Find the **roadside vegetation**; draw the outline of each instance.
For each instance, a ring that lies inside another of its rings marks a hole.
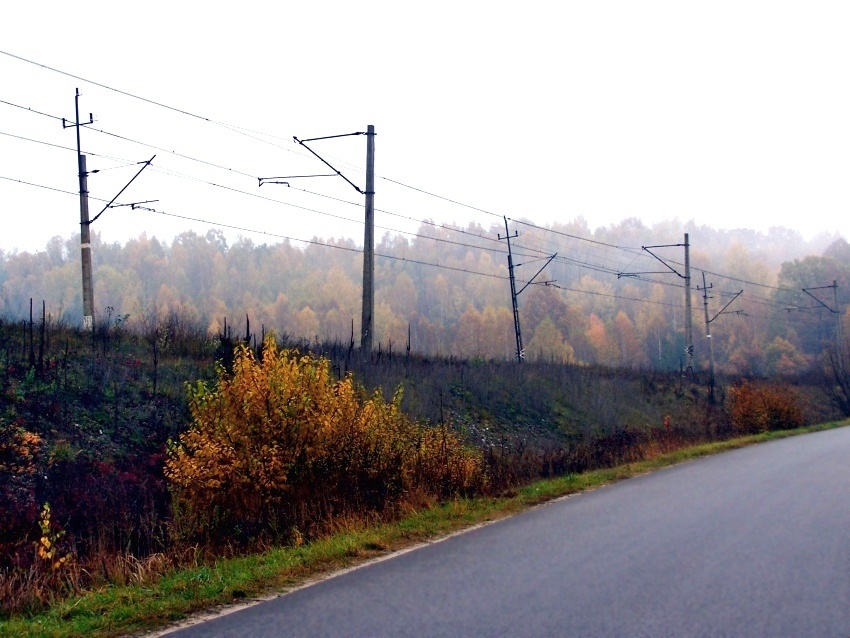
[[[755,435],[728,445],[756,442],[773,433],[842,417],[821,376],[787,378],[781,381],[722,379],[712,399],[704,379],[673,374],[558,364],[432,358],[380,349],[366,358],[349,343],[301,343],[270,334],[234,336],[226,326],[216,337],[173,314],[131,329],[123,317],[110,316],[93,331],[85,333],[51,321],[0,321],[0,635],[115,635],[160,624],[208,606],[256,596],[304,577],[517,510],[539,501],[604,483],[710,451],[739,434]]]
[[[410,508],[395,522],[343,522],[334,530],[308,543],[270,548],[260,552],[206,561],[198,555],[178,568],[147,571],[140,562],[132,582],[98,587],[58,601],[43,612],[0,619],[0,635],[22,637],[114,637],[154,630],[187,618],[194,613],[217,610],[223,606],[245,604],[294,588],[318,577],[403,549],[511,515],[553,499],[574,494],[693,459],[771,440],[847,424],[837,423],[786,431],[774,431],[712,443],[691,446],[618,467],[536,481],[499,497],[456,498],[419,509]]]

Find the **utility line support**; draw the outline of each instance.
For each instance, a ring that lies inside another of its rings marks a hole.
[[[90,226],[89,220],[86,157],[81,153],[80,128],[93,123],[93,114],[90,113],[89,122],[81,122],[79,115],[79,101],[80,93],[77,87],[75,95],[75,119],[73,123],[67,123],[66,118],[62,119],[63,129],[74,127],[76,131],[80,209],[81,242],[82,284],[83,318],[83,329],[93,329],[94,308],[91,251]]]
[[[646,271],[630,273],[618,273],[618,278],[625,277],[638,277],[644,274],[667,274],[672,273],[684,280],[685,300],[685,342],[684,353],[686,361],[685,370],[688,375],[693,374],[693,365],[694,351],[692,321],[691,296],[691,275],[689,247],[689,234],[684,233],[684,244],[677,244],[646,246],[642,246],[642,250],[648,253],[668,269],[664,271]],[[661,257],[650,249],[667,248],[671,247],[684,247],[685,263],[685,273],[681,273]]]
[[[547,259],[546,263],[534,274],[517,293],[517,296],[523,292],[529,285],[533,284],[537,284],[549,286],[555,283],[555,280],[550,280],[538,282],[534,282],[534,280],[557,256],[557,252]],[[522,264],[517,264],[517,267],[524,265]]]
[[[151,163],[156,155],[149,160],[137,163],[142,165],[138,172],[129,181],[94,218],[89,219],[89,194],[87,184],[88,175],[99,171],[87,171],[86,156],[81,153],[80,128],[93,123],[93,116],[90,112],[88,122],[81,122],[79,116],[79,101],[80,93],[77,87],[75,95],[75,121],[70,123],[62,117],[62,124],[65,129],[74,127],[76,131],[80,201],[81,248],[83,312],[83,329],[94,329],[94,309],[90,227],[107,209],[120,206],[130,206],[134,208],[143,203],[148,203],[159,200],[150,200],[128,204],[113,204],[116,200]]]
[[[129,207],[133,210],[144,210],[154,212],[156,212],[155,209],[149,208],[142,205],[146,204],[158,202],[160,200],[146,200],[144,201],[122,204],[114,204],[109,208]]]
[[[365,198],[365,213],[363,279],[361,331],[361,351],[367,354],[371,353],[373,346],[374,322],[374,173],[375,130],[374,125],[367,125],[367,131],[303,139],[293,136],[293,139],[334,172],[329,174],[298,175],[258,178],[258,187],[268,184],[290,185],[288,180],[300,178],[327,177],[340,177]],[[366,170],[366,181],[365,190],[360,188],[305,143],[360,135],[367,135]]]
[[[704,308],[706,331],[706,337],[709,345],[710,363],[709,396],[712,401],[714,400],[715,376],[715,361],[713,343],[710,327],[710,324],[722,314],[726,314],[726,309],[744,292],[742,290],[735,294],[729,302],[718,312],[711,319],[709,317],[708,301],[710,298],[707,291],[713,288],[713,284],[706,285],[705,272],[702,273],[703,283],[702,289],[698,285],[696,290],[701,290],[703,294]],[[743,311],[734,311],[734,314],[743,314]]]
[[[369,125],[366,132],[353,132],[355,133],[327,136],[300,140],[294,135],[293,140],[311,153],[315,157],[332,170],[334,174],[342,178],[360,194],[366,195],[369,189],[367,184],[366,191],[362,190],[338,170],[309,147],[305,142],[310,142],[345,137],[363,135],[370,136],[370,139],[374,140],[374,127]],[[367,138],[367,181],[368,183],[368,159],[369,151],[368,149],[369,143]]]
[[[303,178],[328,177],[335,177],[338,175],[334,173],[335,174],[321,174],[299,175],[288,176],[268,177],[258,177],[258,186],[260,187],[265,184],[282,185],[290,186],[289,181],[281,181],[290,179]]]
[[[693,374],[693,368],[694,348],[692,318],[691,293],[691,280],[689,242],[689,235],[685,232],[684,237],[685,269],[684,285],[685,291],[685,321],[686,343],[685,347],[686,357],[686,373]]]
[[[845,369],[844,357],[842,353],[842,337],[841,312],[838,300],[837,289],[838,291],[837,280],[833,280],[833,285],[809,288],[803,288],[802,291],[817,302],[821,306],[825,308],[835,316],[836,320],[836,352],[838,359],[840,372],[844,375]],[[809,291],[823,290],[826,289],[833,289],[833,298],[834,308],[831,307]]]
[[[709,299],[708,290],[713,288],[713,284],[706,286],[705,272],[702,273],[703,283],[702,289],[703,294],[706,334],[709,347],[710,360],[709,395],[710,400],[714,402],[715,374],[715,363],[713,343],[710,328],[711,321],[709,318],[708,301]],[[700,290],[699,285],[697,290]]]
[[[519,236],[516,230],[512,236],[509,232],[507,218],[503,217],[505,222],[506,236],[497,235],[499,240],[507,240],[509,276],[511,291],[512,308],[515,328],[516,348],[516,356],[517,362],[523,362],[525,358],[525,352],[522,340],[520,321],[518,310],[518,297],[527,287],[533,283],[536,278],[557,255],[557,253],[549,257],[545,264],[531,277],[519,291],[516,290],[515,268],[523,264],[514,265],[513,261],[512,250],[510,241],[512,237],[515,238]],[[535,282],[547,286],[553,284],[555,280],[550,280],[543,282]]]
[[[369,356],[373,347],[374,321],[374,181],[374,143],[375,137],[374,126],[368,124],[367,133],[367,156],[365,202],[364,254],[363,265],[362,315],[361,324],[361,350]]]
[[[518,311],[518,307],[516,287],[511,245],[510,241],[511,237],[508,228],[507,218],[504,217],[506,232],[506,236],[497,235],[499,240],[505,239],[507,241],[508,253],[507,260],[508,258],[509,277],[511,292],[512,309],[515,327],[516,351],[516,360],[520,363],[524,360],[525,354],[522,341],[520,322]],[[515,230],[513,237],[518,237],[518,232]]]
[[[737,315],[748,316],[743,310],[738,310],[734,311],[726,312],[726,309],[745,291],[741,290],[733,295],[732,299],[718,312],[712,318],[708,320],[710,324],[720,316],[724,314],[733,314]]]
[[[89,225],[95,222],[107,209],[116,207],[129,205],[134,207],[139,204],[146,203],[150,203],[157,200],[150,200],[143,202],[137,202],[133,204],[126,204],[114,205],[115,200],[124,192],[141,173],[144,169],[148,167],[156,156],[155,155],[149,160],[138,163],[143,165],[139,170],[129,181],[103,208],[97,215],[88,222]]]

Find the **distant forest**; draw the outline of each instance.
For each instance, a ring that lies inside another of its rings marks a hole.
[[[796,232],[776,228],[767,233],[744,230],[719,230],[673,221],[649,227],[634,219],[593,231],[581,217],[571,223],[540,227],[525,221],[510,222],[523,342],[527,359],[642,369],[675,370],[683,365],[685,341],[684,234],[689,233],[695,366],[708,367],[707,319],[718,371],[739,375],[797,374],[816,365],[837,340],[839,315],[848,326],[847,303],[850,298],[850,246],[842,237],[826,234],[807,242]],[[252,331],[272,331],[301,341],[359,340],[362,269],[362,248],[352,240],[317,240],[305,247],[286,242],[260,246],[244,237],[229,246],[221,231],[211,230],[204,235],[186,231],[169,242],[143,235],[124,244],[108,243],[93,232],[93,255],[96,321],[133,325],[194,326],[215,335],[228,323],[237,333],[249,318]],[[404,351],[482,360],[515,358],[515,341],[504,222],[486,228],[475,223],[461,228],[424,222],[413,237],[386,234],[376,245],[376,343],[385,351]],[[82,316],[79,236],[52,239],[43,251],[0,253],[0,303],[6,318],[28,319],[32,299],[39,319],[43,300],[51,320],[76,325]]]

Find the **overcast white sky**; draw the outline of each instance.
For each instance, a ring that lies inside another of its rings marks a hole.
[[[292,180],[292,185],[319,195],[280,186],[257,186],[256,177],[326,172],[291,139],[348,133],[376,126],[376,174],[495,214],[464,208],[378,178],[376,200],[378,229],[413,230],[417,219],[489,225],[504,215],[547,224],[583,216],[592,229],[636,216],[647,225],[676,218],[720,228],[792,228],[809,237],[827,230],[850,238],[850,82],[850,2],[733,1],[453,2],[297,2],[239,3],[161,2],[128,3],[94,0],[83,3],[6,2],[0,27],[0,199],[3,223],[0,250],[41,250],[52,236],[68,237],[79,230],[78,197],[12,181],[19,180],[75,193],[77,189],[76,153],[28,140],[74,148],[74,132],[49,116],[74,118],[74,89],[80,88],[82,117],[94,113],[95,123],[80,132],[89,167],[92,217],[139,169],[132,163],[158,156],[118,201],[159,200],[148,206],[169,214],[206,220],[198,222],[127,208],[109,209],[92,227],[106,242],[122,242],[143,232],[168,240],[187,228],[203,232],[217,223],[270,233],[227,230],[231,239],[241,234],[258,243],[288,237],[362,237],[362,197],[338,177]],[[364,187],[365,137],[350,137],[311,145],[358,185]],[[251,130],[247,135],[94,85],[86,79],[217,122]],[[14,55],[78,77],[64,75],[4,54]]]

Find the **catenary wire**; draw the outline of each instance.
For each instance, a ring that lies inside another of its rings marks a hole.
[[[253,135],[249,135],[245,131],[278,139],[280,138],[249,129],[228,124],[156,101],[66,72],[5,51],[0,50],[0,54],[79,80],[110,91],[213,124],[246,136],[252,139],[284,148]],[[496,217],[505,217],[516,223],[531,227],[543,232],[551,233],[580,241],[634,253],[642,254],[636,249],[612,244],[578,236],[548,228],[520,219],[511,218],[437,194],[427,190],[409,185],[403,182],[382,176],[377,176],[389,182],[442,200],[460,206]],[[254,178],[254,176],[238,170],[189,156],[106,131],[89,127],[94,131],[128,141],[146,146],[184,158],[199,162],[213,167]],[[799,292],[794,290],[746,280],[694,267],[695,270],[733,281],[788,292]],[[66,119],[4,100],[0,100],[1,103],[39,115],[61,121]],[[612,272],[600,267],[593,267],[587,264],[588,268],[602,272]],[[271,200],[286,205],[292,205],[278,200]],[[316,195],[320,195],[304,189],[298,189]],[[671,259],[670,263],[683,265]],[[416,236],[414,233],[402,233]],[[450,229],[450,227],[440,226],[442,228]],[[658,281],[653,281],[653,283],[665,283]],[[387,211],[381,211],[392,215]]]
[[[362,248],[355,248],[294,237],[268,231],[232,224],[218,222],[198,217],[174,213],[143,206],[134,206],[135,209],[155,214],[207,224],[216,227],[231,229],[251,233],[283,240],[343,250],[350,252],[363,253]],[[430,262],[376,252],[377,257],[430,267],[503,280],[508,280],[507,276]],[[533,285],[545,285],[576,293],[597,296],[675,307],[679,308],[680,304],[675,304],[600,292],[564,287],[552,283],[546,284],[521,279],[517,279],[517,283],[529,283]],[[77,197],[79,193],[0,175],[0,179],[57,192]],[[106,201],[105,199],[94,197],[90,198],[99,201]]]
[[[2,54],[25,63],[33,65],[125,96],[215,125],[259,141],[293,152],[293,150],[257,137],[259,135],[280,139],[280,137],[242,127],[229,124],[203,116],[119,89],[59,69],[0,49]],[[379,178],[398,185],[456,205],[497,217],[506,217],[491,211],[464,203],[403,182],[379,175]],[[540,226],[524,220],[508,218],[515,222],[543,231],[569,237],[578,240],[625,250],[632,249],[569,234]],[[741,283],[790,292],[795,291],[757,282],[754,282],[701,269],[695,267],[695,270]],[[0,99],[0,102],[57,120],[65,119],[44,113]],[[222,167],[226,170],[233,170]]]
[[[232,173],[255,179],[255,175],[237,169],[201,159],[169,149],[105,130],[89,126],[88,130],[145,147]],[[505,250],[498,250],[475,246],[395,229],[387,227],[379,226],[380,229],[436,241],[440,241],[468,247],[506,254]],[[499,241],[480,235],[475,235],[464,230],[445,225],[441,225],[425,220],[419,220],[420,222],[450,231],[475,236],[488,241]],[[309,194],[356,206],[360,204],[332,196],[319,193],[306,189],[295,187],[293,189]],[[4,100],[0,100],[4,104],[53,119],[64,120],[63,118],[26,107]],[[168,173],[195,181],[203,182],[216,187],[222,187],[221,185],[196,178],[174,171],[167,171],[160,168],[154,172]],[[71,151],[76,149],[13,135],[8,134],[13,137]],[[377,208],[377,212],[412,220],[412,217]],[[357,222],[348,218],[337,217],[342,220]],[[271,201],[276,201],[282,204],[287,203],[267,198]],[[86,153],[97,157],[97,153]],[[541,254],[539,250],[529,249]],[[253,196],[253,194],[245,192],[244,194]]]

